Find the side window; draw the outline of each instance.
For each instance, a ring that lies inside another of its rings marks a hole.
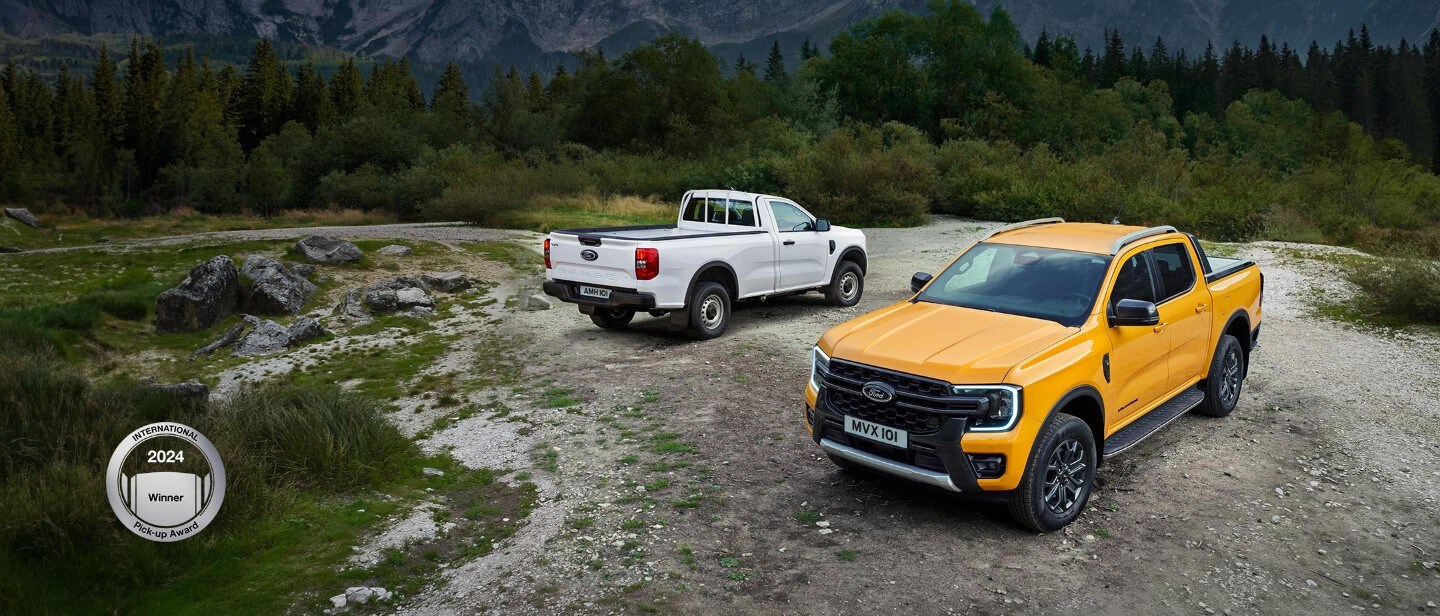
[[[728,217],[728,224],[751,227],[755,227],[756,223],[755,208],[753,203],[749,201],[735,200],[729,200],[728,203],[729,212]]]
[[[707,218],[706,205],[706,199],[693,196],[684,208],[684,214],[682,220],[690,222],[706,222]]]
[[[797,207],[788,203],[777,201],[770,201],[769,203],[776,218],[778,231],[782,232],[801,231],[814,231],[813,220]]]
[[[1149,251],[1142,251],[1131,256],[1122,266],[1119,272],[1110,298],[1109,305],[1112,309],[1121,299],[1134,299],[1152,302],[1156,300],[1149,262],[1146,256]]]
[[[1152,249],[1161,282],[1161,302],[1180,295],[1188,291],[1194,285],[1195,277],[1190,256],[1183,244],[1175,243],[1160,246]]]

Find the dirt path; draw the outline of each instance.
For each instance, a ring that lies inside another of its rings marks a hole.
[[[536,234],[528,232],[480,228],[456,222],[439,222],[435,223],[411,223],[374,225],[284,228],[222,231],[118,241],[112,243],[39,249],[25,252],[32,253],[46,253],[91,250],[122,250],[129,247],[160,246],[215,240],[231,242],[262,240],[298,239],[311,235],[328,235],[353,239],[366,238],[429,240],[453,246],[452,242],[489,241],[530,237]]]
[[[996,225],[945,220],[924,228],[869,231],[872,257],[865,298],[857,308],[836,311],[815,294],[741,307],[724,339],[692,343],[643,315],[627,333],[602,332],[568,305],[549,311],[511,313],[498,327],[529,337],[522,355],[528,380],[539,384],[517,397],[530,410],[532,471],[553,480],[557,497],[541,510],[544,531],[450,575],[449,583],[402,608],[434,613],[669,612],[704,613],[1053,613],[1070,608],[1103,613],[1332,613],[1412,611],[1440,598],[1440,520],[1436,504],[1440,474],[1440,340],[1364,332],[1310,316],[1306,302],[1317,286],[1343,291],[1326,262],[1293,256],[1311,249],[1265,243],[1240,247],[1244,256],[1260,260],[1267,274],[1265,331],[1240,406],[1227,420],[1187,417],[1100,470],[1101,486],[1083,518],[1064,531],[1041,536],[1012,525],[1003,509],[889,481],[854,477],[837,471],[807,438],[800,417],[809,346],[826,327],[905,297],[911,272],[937,269],[960,247]],[[570,389],[581,403],[547,408],[542,390]],[[450,429],[475,430],[490,419],[476,416]]]

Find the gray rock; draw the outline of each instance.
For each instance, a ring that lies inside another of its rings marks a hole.
[[[335,307],[332,311],[332,314],[349,320],[366,321],[370,320],[370,316],[363,304],[364,295],[365,295],[364,289],[355,289],[348,292]]]
[[[213,258],[191,270],[185,280],[178,286],[163,292],[157,297],[155,330],[159,333],[194,331],[208,328],[235,311],[240,298],[240,287],[238,274],[234,262],[227,256],[222,255]]]
[[[319,263],[333,264],[353,262],[361,258],[364,254],[357,246],[350,242],[336,238],[321,236],[309,236],[299,241],[295,246],[295,250],[310,260]]]
[[[372,311],[381,312],[394,312],[398,307],[397,294],[396,290],[385,288],[365,290],[364,299],[364,305]]]
[[[203,355],[207,355],[221,348],[232,344],[239,340],[245,329],[248,322],[248,320],[235,325],[219,338],[206,345],[192,353],[188,358],[191,360]]]
[[[547,300],[539,296],[527,294],[527,295],[518,296],[515,301],[516,308],[523,311],[529,311],[548,310],[552,308],[552,304]]]
[[[291,324],[288,330],[291,345],[296,344],[326,335],[328,332],[318,321],[310,317],[301,317]]]
[[[388,245],[377,250],[377,253],[386,256],[408,256],[413,253],[412,249],[408,247],[400,245]]]
[[[429,467],[422,468],[422,473],[426,476],[437,477],[441,477],[445,475],[444,471],[440,469]]]
[[[177,398],[189,400],[196,399],[202,400],[208,398],[210,393],[209,387],[195,380],[172,384],[161,384],[153,382],[146,383],[145,387],[152,390],[163,391]]]
[[[37,218],[25,208],[5,208],[4,212],[7,216],[33,228],[40,228],[41,225]]]
[[[292,272],[307,279],[311,279],[315,276],[317,269],[315,265],[311,264],[290,264],[289,267]]]
[[[393,593],[382,587],[351,587],[346,589],[345,593],[343,596],[344,603],[338,604],[337,607],[342,607],[347,604],[365,604],[372,600],[383,601],[390,599]],[[331,602],[334,603],[334,597]]]
[[[434,303],[432,298],[421,288],[412,287],[398,290],[394,292],[398,308],[425,307],[433,307]]]
[[[421,279],[427,287],[433,290],[447,292],[456,292],[471,287],[472,281],[462,273],[456,272],[434,272],[422,274]]]
[[[421,319],[427,319],[433,317],[437,314],[433,308],[422,306],[415,306],[405,310],[404,314],[411,317]]]
[[[299,314],[308,300],[318,288],[307,279],[295,273],[279,262],[264,256],[253,255],[246,258],[240,274],[251,282],[244,293],[243,304],[247,311],[269,315]]]
[[[288,330],[283,325],[271,320],[263,320],[250,333],[240,340],[235,351],[235,355],[245,357],[274,354],[284,350],[290,345],[290,338]]]

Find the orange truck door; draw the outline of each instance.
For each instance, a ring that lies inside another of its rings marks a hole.
[[[1159,280],[1160,300],[1158,307],[1162,325],[1167,327],[1170,334],[1167,391],[1173,391],[1203,376],[1206,370],[1205,362],[1210,352],[1211,300],[1208,288],[1198,274],[1188,242],[1177,242],[1162,245],[1151,249]]]
[[[1111,428],[1126,422],[1138,412],[1154,403],[1166,391],[1168,376],[1167,356],[1170,350],[1170,334],[1168,328],[1156,326],[1115,326],[1107,328],[1112,348],[1110,355],[1111,378],[1107,401],[1107,417],[1111,418]],[[1151,264],[1145,252],[1137,250],[1126,257],[1116,276],[1107,305],[1107,314],[1111,313],[1115,304],[1122,299],[1133,299],[1154,302],[1156,298],[1155,285]]]

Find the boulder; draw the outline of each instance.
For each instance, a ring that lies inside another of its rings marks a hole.
[[[523,311],[527,311],[550,310],[552,306],[549,301],[541,297],[531,294],[522,294],[513,297],[506,301],[506,306]]]
[[[5,215],[26,225],[33,228],[40,228],[41,225],[37,218],[25,208],[4,208]]]
[[[418,307],[434,307],[434,301],[426,292],[422,282],[412,277],[397,277],[357,289],[351,290],[334,310],[334,314],[356,319],[368,319],[370,313],[386,313]]]
[[[379,289],[370,289],[365,291],[364,298],[364,305],[372,311],[381,312],[390,312],[395,311],[398,307],[397,292],[392,289],[383,288]]]
[[[160,384],[151,380],[144,384],[146,389],[161,391],[180,399],[190,400],[194,399],[203,400],[208,398],[210,393],[209,387],[195,380],[172,384]]]
[[[348,292],[336,306],[332,311],[332,314],[349,320],[368,321],[371,317],[363,305],[364,295],[364,289],[355,289]]]
[[[346,263],[355,261],[363,257],[363,251],[350,242],[336,238],[323,236],[309,236],[299,241],[295,246],[295,250],[313,262],[332,264]]]
[[[431,297],[421,288],[414,287],[410,288],[406,288],[395,291],[396,306],[402,309],[416,307],[433,307],[434,303]]]
[[[311,279],[315,276],[317,269],[315,265],[311,264],[289,264],[289,267],[292,272],[307,279]]]
[[[431,272],[422,274],[421,279],[427,287],[435,291],[450,292],[456,292],[471,287],[472,281],[462,273],[456,272]]]
[[[158,333],[193,331],[208,328],[224,318],[234,313],[240,298],[240,287],[238,274],[234,262],[228,257],[221,254],[192,269],[186,279],[178,286],[162,292],[157,298],[155,327]]]
[[[245,261],[240,274],[251,282],[244,294],[243,303],[246,310],[255,313],[271,315],[299,314],[305,304],[317,289],[315,285],[303,277],[294,273],[283,264],[267,257],[259,256],[248,256]]]
[[[318,321],[308,316],[297,319],[288,329],[289,340],[292,345],[322,336],[327,334],[328,332]]]
[[[377,250],[377,253],[386,256],[408,256],[413,253],[412,249],[408,247],[400,245],[388,245]]]
[[[286,327],[272,320],[264,320],[259,322],[253,330],[240,340],[235,351],[235,356],[250,357],[277,353],[286,349],[290,343],[290,336]]]

